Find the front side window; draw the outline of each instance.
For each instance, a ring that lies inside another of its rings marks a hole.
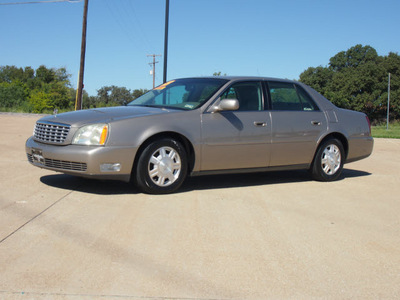
[[[239,111],[258,111],[263,110],[263,105],[262,88],[260,82],[242,82],[240,83],[235,83],[229,88],[221,95],[221,99],[237,99],[239,102]]]
[[[147,106],[164,108],[173,108],[187,110],[195,109],[199,107],[212,97],[214,93],[218,91],[227,81],[223,79],[194,78],[192,79],[184,79],[172,80],[157,87],[140,97],[129,103],[128,106]]]
[[[295,84],[291,83],[279,82],[270,82],[268,83],[271,100],[272,110],[298,111],[313,111],[318,110],[318,108],[312,99],[307,94],[302,88],[298,87],[296,88]]]

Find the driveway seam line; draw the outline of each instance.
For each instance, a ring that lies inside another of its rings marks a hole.
[[[73,190],[71,190],[71,191],[53,203],[35,216],[30,219],[22,225],[13,231],[5,237],[4,238],[0,240],[0,244],[16,233],[21,229],[34,220],[40,216],[58,203],[75,191]]]
[[[158,300],[198,300],[223,300],[228,298],[205,298],[199,297],[201,298],[195,297],[173,297],[163,296],[159,297],[155,296],[140,296],[126,295],[108,294],[110,295],[102,294],[83,294],[75,293],[77,294],[69,293],[49,293],[41,292],[9,291],[0,291],[0,294],[7,294],[33,296],[37,295],[44,296],[58,296],[77,297],[81,298],[82,297],[86,298],[86,297],[90,298],[94,297],[99,298],[115,298],[144,299],[153,300],[151,299]],[[234,299],[236,298],[231,298]]]

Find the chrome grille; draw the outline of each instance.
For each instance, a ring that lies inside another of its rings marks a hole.
[[[87,165],[86,163],[76,162],[57,160],[45,158],[43,166],[56,169],[65,170],[81,171],[83,172],[87,170]],[[32,154],[27,153],[27,158],[30,163],[34,163],[33,157]]]
[[[65,140],[68,134],[70,129],[69,125],[53,123],[37,122],[35,127],[34,134],[34,138],[39,141],[47,143],[51,143],[62,144]]]
[[[85,163],[76,162],[57,160],[45,158],[45,163],[43,164],[47,167],[58,169],[68,170],[79,171],[86,171],[87,169],[87,164]]]

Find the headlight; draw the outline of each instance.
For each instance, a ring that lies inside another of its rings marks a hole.
[[[106,124],[95,124],[91,125],[88,125],[81,128],[76,132],[73,138],[72,143],[72,144],[87,145],[104,145],[108,135],[108,125]]]

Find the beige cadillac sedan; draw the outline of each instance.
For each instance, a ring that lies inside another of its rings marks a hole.
[[[26,141],[26,151],[29,162],[38,167],[74,175],[100,179],[111,179],[131,181],[143,192],[160,194],[174,192],[181,186],[187,176],[219,173],[258,172],[278,170],[308,169],[315,180],[332,181],[340,176],[344,163],[364,159],[372,153],[373,145],[369,121],[365,114],[338,108],[314,90],[300,82],[270,78],[248,77],[213,77],[209,78],[188,78],[172,80],[159,86],[125,106],[85,110],[44,117],[37,122],[32,136]]]

